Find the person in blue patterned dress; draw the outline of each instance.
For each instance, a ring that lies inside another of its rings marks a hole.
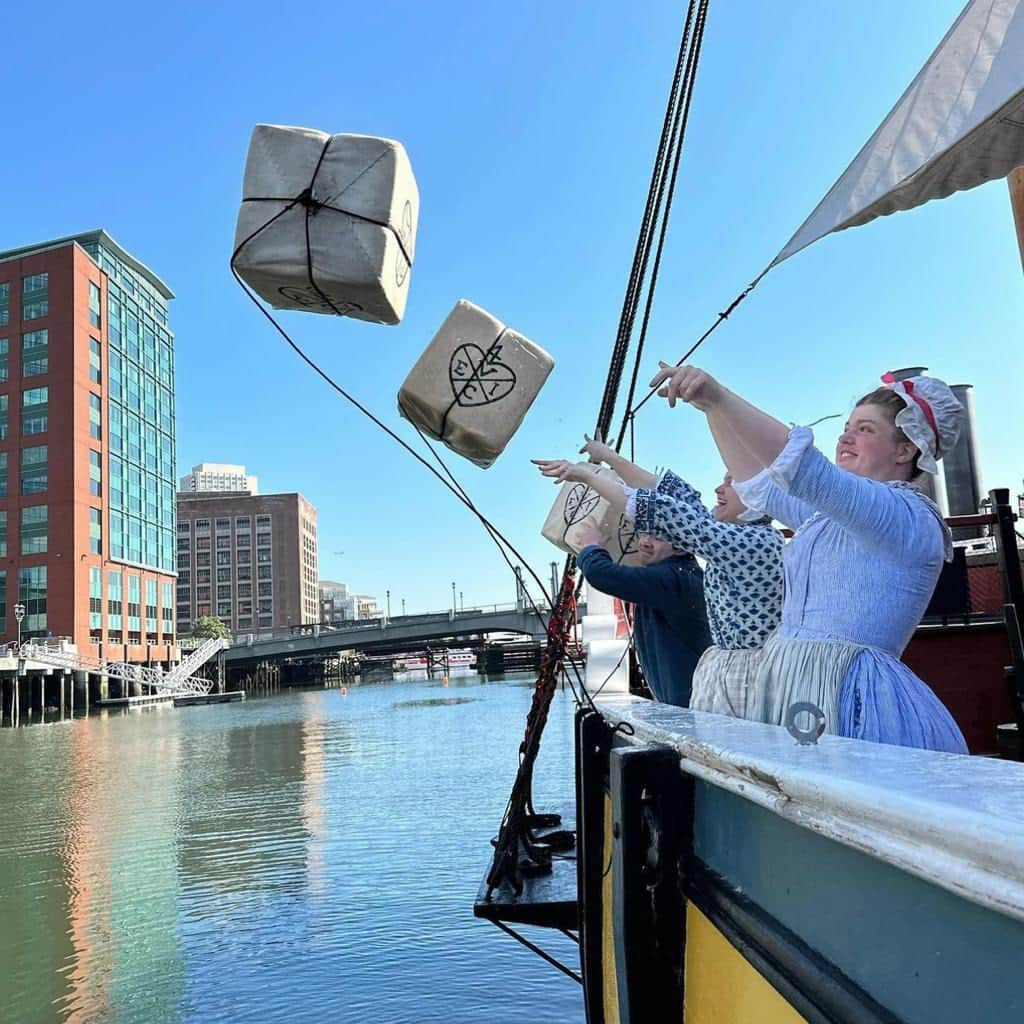
[[[852,738],[957,753],[968,752],[961,731],[931,689],[899,660],[932,595],[944,560],[952,558],[951,535],[937,506],[910,482],[921,472],[937,473],[937,460],[956,445],[964,410],[943,381],[924,376],[898,382],[886,374],[883,385],[858,401],[837,444],[835,465],[815,448],[809,427],[790,428],[753,406],[695,367],[663,366],[652,382],[673,407],[677,398],[703,411],[741,497],[749,507],[765,512],[797,531],[785,550],[785,598],[780,628],[765,646],[748,707],[748,718],[781,725],[793,702],[808,701],[823,709],[827,731]]]
[[[634,519],[637,535],[648,535],[670,543],[674,547],[705,559],[704,591],[711,642],[694,670],[691,708],[744,718],[748,692],[755,675],[760,648],[779,623],[782,604],[782,534],[772,527],[770,516],[750,514],[734,490],[730,475],[716,489],[716,504],[713,511],[705,507],[697,490],[670,470],[659,477],[630,462],[607,445],[589,438],[581,451],[597,462],[605,462],[624,482],[587,475],[586,468],[563,460],[539,463],[544,474],[559,480],[571,479],[584,481],[608,500],[614,510]]]

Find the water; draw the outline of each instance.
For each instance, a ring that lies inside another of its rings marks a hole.
[[[0,1005],[5,1022],[332,1021],[572,1024],[583,1020],[580,987],[471,912],[513,776],[532,680],[514,677],[485,683],[474,673],[452,678],[450,687],[421,679],[351,687],[346,697],[337,690],[307,690],[230,705],[134,712],[0,731]],[[565,806],[572,793],[572,709],[568,693],[557,694],[546,731],[535,788],[538,810]],[[571,967],[578,967],[576,946],[556,932],[529,933]]]

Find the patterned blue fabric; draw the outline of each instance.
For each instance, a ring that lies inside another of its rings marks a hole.
[[[780,724],[791,702],[809,698],[824,708],[837,708],[828,730],[859,739],[966,753],[963,736],[946,709],[927,686],[898,660],[928,605],[944,560],[951,555],[951,537],[936,505],[913,487],[902,482],[886,483],[861,477],[836,467],[813,446],[813,435],[808,428],[795,428],[784,450],[770,468],[735,487],[743,502],[797,529],[784,553],[785,598],[779,632],[766,647],[751,706],[751,715]],[[820,659],[829,653],[843,666],[834,679]],[[831,641],[800,647],[798,641]]]
[[[673,473],[667,472],[655,489],[638,489],[635,493],[635,530],[665,540],[706,560],[704,586],[712,644],[725,649],[746,649],[760,647],[778,624],[782,603],[782,535],[767,521],[746,525],[719,522],[700,500],[700,493]]]

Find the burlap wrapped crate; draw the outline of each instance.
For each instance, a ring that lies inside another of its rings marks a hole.
[[[569,481],[561,487],[541,530],[543,536],[563,551],[577,553],[581,550],[580,532],[584,524],[591,524],[597,527],[605,547],[614,561],[623,564],[639,564],[633,521],[611,509],[608,502],[585,483]],[[581,463],[589,472],[621,483],[620,478],[611,469],[591,463]]]
[[[459,300],[406,378],[397,396],[400,413],[423,431],[483,468],[490,466],[509,442],[554,366],[554,360],[542,348],[469,301]]]
[[[407,303],[419,208],[419,193],[408,157],[400,142],[355,134],[330,135],[313,129],[257,124],[251,138],[246,165],[242,201],[236,226],[234,267],[245,282],[274,308],[343,315],[378,323],[395,324],[401,320]]]

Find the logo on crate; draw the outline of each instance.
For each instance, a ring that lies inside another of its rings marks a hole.
[[[396,255],[396,284],[400,287],[405,281],[411,266],[406,255],[410,249],[413,227],[413,222],[411,202],[406,200],[402,212],[397,234],[401,244]]]
[[[322,296],[311,286],[302,288],[289,286],[278,288],[279,294],[289,302],[307,309],[317,309],[326,312],[333,312],[342,316],[364,311],[364,307],[356,303],[342,300],[336,300],[330,296],[330,303],[326,302]]]
[[[485,352],[478,344],[466,343],[457,347],[450,358],[449,377],[453,395],[457,404],[464,407],[484,406],[497,402],[506,397],[515,389],[517,382],[515,372],[500,360],[501,345],[493,345]]]
[[[568,528],[584,520],[597,506],[601,499],[599,494],[584,483],[577,483],[568,492],[563,510],[563,518]]]
[[[625,558],[637,552],[638,548],[636,540],[636,532],[634,522],[623,515],[620,515],[618,524],[617,537],[621,553],[619,560],[620,562]]]

